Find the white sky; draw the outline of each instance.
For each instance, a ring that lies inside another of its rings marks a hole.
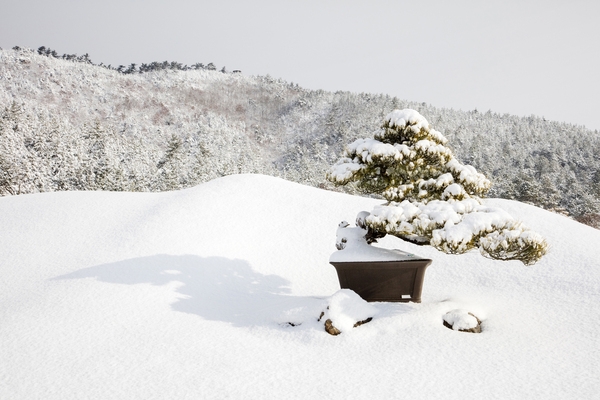
[[[0,0],[0,48],[10,48],[16,45],[34,48],[44,45],[62,53],[89,53],[93,62],[115,65],[169,60],[188,64],[213,62],[218,68],[239,69],[250,75],[269,75],[297,83],[305,88],[391,94],[402,99],[427,102],[435,106],[523,115],[536,115],[600,130],[599,94],[600,90],[600,2],[595,0],[501,1],[352,1],[204,0]]]

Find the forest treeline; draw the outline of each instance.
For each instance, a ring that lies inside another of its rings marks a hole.
[[[145,63],[139,64],[132,63],[128,66],[122,65],[115,67],[103,63],[95,64],[90,58],[88,53],[81,55],[64,53],[61,55],[55,50],[45,46],[41,46],[36,50],[37,54],[58,59],[94,65],[113,70],[124,74],[143,73],[152,71],[167,70],[173,70],[182,71],[203,69],[215,71],[218,68],[211,62],[207,64],[200,63],[196,63],[190,66],[174,61],[166,61],[160,62],[154,61],[150,63]],[[12,49],[16,51],[27,50],[23,49],[19,46],[14,46]],[[228,72],[225,66],[220,69],[220,72],[224,73]],[[234,70],[233,73],[241,73],[241,70]]]
[[[414,108],[449,139],[449,145],[458,159],[485,174],[493,184],[489,196],[514,199],[565,213],[593,226],[600,227],[600,134],[582,126],[547,120],[536,116],[525,117],[487,112],[453,110],[399,99],[390,95],[311,90],[268,76],[248,76],[238,73],[223,73],[215,68],[159,68],[127,73],[123,70],[94,65],[87,57],[55,57],[31,49],[0,50],[0,196],[62,190],[161,191],[189,187],[224,175],[240,173],[263,173],[322,188],[353,192],[353,188],[336,189],[325,179],[325,172],[340,156],[345,146],[357,138],[372,137],[388,113],[397,108]]]

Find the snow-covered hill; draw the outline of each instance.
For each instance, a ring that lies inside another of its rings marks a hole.
[[[31,50],[0,50],[0,195],[71,190],[160,191],[186,188],[221,176],[238,173],[257,173],[278,176],[315,187],[328,187],[324,174],[341,154],[344,147],[358,138],[369,138],[379,129],[385,115],[396,109],[408,108],[416,110],[449,139],[449,144],[460,161],[475,167],[493,182],[490,196],[514,199],[532,203],[548,209],[561,207],[594,226],[600,218],[600,159],[597,155],[600,142],[598,132],[533,116],[522,118],[506,114],[438,108],[385,95],[302,89],[296,84],[263,76],[248,76],[201,69],[185,71],[164,70],[142,73],[122,74],[99,66],[40,55]]]
[[[329,263],[338,222],[353,219],[358,211],[370,209],[378,201],[316,189],[261,175],[233,175],[181,191],[161,193],[62,192],[0,198],[0,399],[63,399],[333,398],[457,398],[545,399],[594,398],[600,388],[599,312],[600,288],[600,232],[559,215],[508,200],[487,200],[493,205],[502,207],[546,237],[551,247],[548,256],[534,266],[488,260],[475,253],[453,256],[385,237],[380,246],[397,247],[435,260],[426,273],[422,304],[371,303],[379,312],[372,322],[333,337],[326,333],[316,318],[339,287],[334,269]],[[482,334],[454,332],[442,326],[442,314],[457,308],[469,309],[484,321]]]

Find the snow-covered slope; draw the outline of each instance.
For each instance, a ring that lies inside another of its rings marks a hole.
[[[250,76],[206,70],[170,71],[124,74],[95,65],[39,55],[35,50],[0,50],[0,159],[6,172],[0,182],[0,195],[73,190],[158,191],[186,188],[221,176],[239,173],[258,173],[281,177],[315,187],[330,185],[324,175],[342,153],[345,146],[360,138],[369,138],[380,128],[384,116],[396,109],[410,108],[417,111],[449,140],[449,146],[458,160],[474,167],[494,182],[489,196],[521,200],[549,208],[561,208],[595,226],[600,208],[600,160],[597,156],[600,134],[585,127],[550,121],[534,116],[522,117],[486,112],[454,110],[396,98],[389,95],[303,89],[296,84],[265,76]]]
[[[600,389],[599,311],[600,289],[600,232],[545,210],[505,200],[487,200],[509,212],[546,237],[551,247],[548,256],[534,266],[488,260],[476,253],[459,256],[446,255],[428,247],[418,247],[387,237],[379,245],[400,248],[435,260],[426,273],[422,304],[372,303],[379,312],[372,322],[333,337],[326,333],[317,318],[339,286],[334,268],[327,263],[334,248],[337,223],[344,219],[352,222],[358,211],[371,209],[376,200],[333,193],[259,175],[233,175],[182,191],[159,193],[60,192],[0,198],[0,399],[67,399],[330,398],[534,398],[593,398]],[[454,332],[442,326],[442,315],[456,308],[468,309],[484,321],[482,334]]]

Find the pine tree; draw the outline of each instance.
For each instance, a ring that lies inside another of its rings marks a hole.
[[[117,150],[120,146],[113,130],[104,128],[97,119],[93,124],[84,126],[83,131],[83,144],[81,166],[77,181],[81,186],[81,190],[123,190],[125,183],[122,182],[123,178],[123,172],[117,154]]]
[[[484,256],[502,260],[519,260],[528,265],[535,263],[546,253],[547,243],[537,234],[529,230],[502,210],[485,207],[480,200],[490,188],[490,181],[471,166],[461,164],[446,145],[447,140],[441,133],[431,128],[427,120],[414,110],[396,110],[387,115],[380,130],[373,139],[359,139],[348,146],[343,157],[329,170],[328,179],[338,185],[354,184],[363,193],[382,195],[389,202],[376,208],[366,217],[361,217],[361,224],[366,228],[365,235],[367,242],[390,234],[419,245],[428,244],[446,253],[460,254],[478,247]]]
[[[32,193],[36,191],[33,176],[35,171],[31,164],[31,160],[25,145],[24,135],[31,130],[29,117],[24,113],[22,104],[13,101],[10,105],[0,112],[0,195],[5,194],[17,195],[24,193]]]
[[[162,182],[164,190],[175,190],[179,189],[185,185],[185,178],[182,176],[183,172],[183,143],[180,137],[173,133],[169,138],[167,144],[167,148],[163,157],[159,162],[157,166]]]

